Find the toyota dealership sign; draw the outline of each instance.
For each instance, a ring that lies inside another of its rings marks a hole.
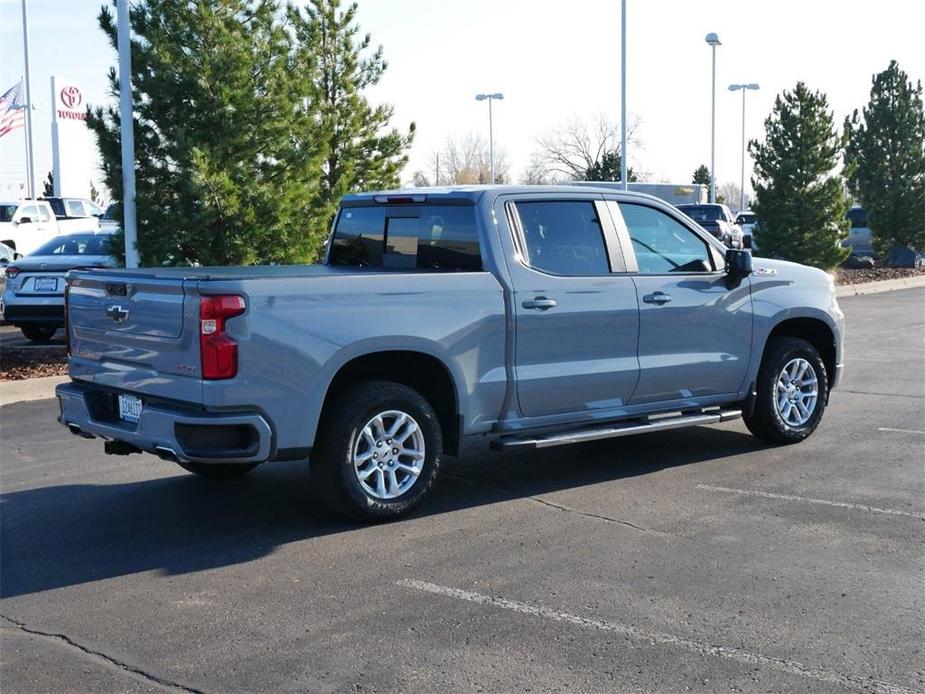
[[[58,76],[52,76],[51,83],[53,102],[52,127],[54,190],[56,196],[89,197],[89,188],[92,175],[89,152],[89,136],[86,124],[86,115],[87,105],[83,88],[69,79]]]

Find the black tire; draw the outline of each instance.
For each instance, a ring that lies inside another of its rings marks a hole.
[[[20,327],[21,332],[28,340],[36,342],[46,342],[52,339],[57,330],[56,326],[40,325],[26,325]]]
[[[800,442],[812,434],[820,422],[827,404],[828,390],[828,377],[824,362],[813,345],[799,338],[789,337],[779,337],[772,340],[767,344],[756,383],[756,399],[754,411],[744,417],[745,424],[752,434],[763,441],[774,444],[791,444]],[[808,420],[799,425],[786,422],[778,410],[775,393],[775,386],[783,368],[793,360],[800,358],[805,359],[815,371],[817,395],[814,408]]]
[[[409,387],[392,382],[369,381],[353,385],[336,394],[322,417],[310,464],[312,480],[323,501],[335,512],[355,519],[374,522],[395,519],[407,513],[421,501],[431,489],[438,475],[443,451],[443,440],[439,421],[431,405],[421,394]],[[391,410],[407,413],[415,420],[423,437],[424,457],[418,477],[404,493],[391,499],[378,498],[367,492],[359,480],[353,461],[353,452],[363,429],[376,415]]]
[[[187,471],[202,477],[214,480],[233,480],[241,478],[256,467],[258,463],[203,463],[181,462],[177,464]]]

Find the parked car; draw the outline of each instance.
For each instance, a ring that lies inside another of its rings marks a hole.
[[[684,204],[676,207],[728,247],[741,249],[743,246],[741,229],[735,224],[734,219],[727,205],[705,203],[707,204]]]
[[[77,232],[92,232],[100,229],[99,219],[94,217],[57,219],[49,202],[45,200],[26,199],[14,202],[0,202],[0,241],[9,246],[22,255],[28,255],[47,241],[59,235]]]
[[[43,197],[38,199],[49,202],[55,214],[56,218],[61,219],[88,218],[90,217],[101,218],[105,211],[93,201],[81,198],[63,197]]]
[[[857,256],[862,256],[877,257],[873,245],[873,234],[867,223],[866,214],[863,207],[855,205],[850,208],[847,213],[847,217],[850,223],[849,237],[841,243],[842,245],[851,249],[851,254]]]
[[[110,269],[70,272],[67,304],[71,381],[57,388],[61,423],[77,435],[102,438],[110,455],[147,451],[205,477],[238,478],[263,461],[310,458],[313,482],[334,509],[368,520],[390,519],[409,511],[434,485],[443,455],[455,455],[464,439],[487,438],[500,450],[526,450],[743,418],[756,437],[777,444],[801,442],[815,430],[842,370],[843,319],[830,276],[820,270],[782,261],[755,259],[745,251],[728,249],[677,209],[648,195],[568,186],[475,186],[348,195],[341,201],[322,266]]]
[[[84,233],[59,236],[46,243],[29,256],[20,258],[5,267],[6,286],[3,291],[0,308],[6,321],[21,329],[26,338],[35,341],[48,341],[64,323],[64,298],[67,272],[73,268],[116,267],[116,262],[110,254],[109,246],[111,233]]]
[[[735,221],[735,224],[739,226],[742,231],[742,248],[751,250],[755,252],[758,250],[754,240],[754,231],[757,221],[757,215],[753,212],[749,210],[745,210],[737,213]]]

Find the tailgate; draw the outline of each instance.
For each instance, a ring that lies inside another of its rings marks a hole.
[[[72,378],[114,388],[201,404],[202,394],[198,338],[198,295],[194,282],[178,277],[159,277],[140,271],[73,272],[69,278],[67,305],[68,336],[70,341],[70,373]]]

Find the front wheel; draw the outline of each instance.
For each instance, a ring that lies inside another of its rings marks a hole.
[[[744,417],[746,426],[757,437],[769,443],[780,444],[798,443],[811,435],[820,422],[827,403],[828,386],[827,375],[824,363],[815,347],[807,341],[792,337],[781,337],[773,339],[767,346],[756,384],[757,398],[753,412]]]
[[[360,520],[379,521],[394,519],[407,513],[423,499],[434,483],[440,466],[443,444],[439,421],[429,402],[417,391],[398,383],[373,381],[353,385],[337,395],[326,411],[321,423],[315,448],[311,457],[311,475],[324,501],[335,511]]]
[[[38,342],[47,342],[52,338],[57,330],[57,328],[53,326],[41,325],[27,325],[20,328],[20,329],[23,334],[28,340]]]

